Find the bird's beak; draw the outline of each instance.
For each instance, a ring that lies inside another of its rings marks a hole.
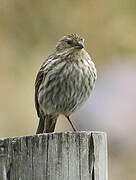
[[[77,48],[81,49],[84,48],[84,43],[81,41],[80,40],[77,44]]]

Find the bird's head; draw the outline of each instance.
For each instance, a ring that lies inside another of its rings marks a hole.
[[[80,36],[76,34],[70,34],[66,36],[65,36],[59,40],[58,44],[57,42],[56,50],[58,51],[73,50],[78,50],[78,51],[84,48],[84,39]]]

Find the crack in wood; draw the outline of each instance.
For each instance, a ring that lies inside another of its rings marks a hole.
[[[12,162],[11,164],[10,162],[9,167],[6,174],[7,178],[6,180],[10,180],[11,178],[11,174]]]
[[[91,176],[92,180],[94,180],[94,176],[95,178],[94,173],[94,166],[95,160],[94,147],[94,142],[93,135],[91,132],[91,135],[89,139],[89,148],[88,146],[89,150],[89,155],[88,159],[90,160],[88,160],[89,166],[88,164],[89,170],[89,172]]]
[[[93,165],[92,174],[92,180],[95,180],[94,167]]]

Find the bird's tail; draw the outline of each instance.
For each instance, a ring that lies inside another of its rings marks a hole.
[[[56,115],[46,115],[41,117],[40,116],[38,128],[36,134],[45,133],[54,132],[55,126],[57,121],[57,117],[59,116]]]

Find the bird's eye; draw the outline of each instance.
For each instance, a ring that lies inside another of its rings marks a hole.
[[[68,39],[67,44],[71,45],[73,43],[71,42],[73,41],[69,40]]]

